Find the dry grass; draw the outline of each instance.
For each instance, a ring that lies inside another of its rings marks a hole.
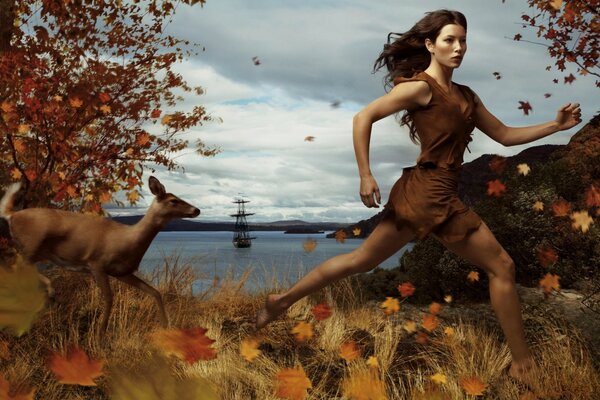
[[[344,399],[343,382],[352,373],[366,369],[366,358],[376,356],[379,363],[377,377],[385,383],[387,399],[470,399],[459,383],[460,377],[477,376],[488,385],[483,399],[519,399],[517,388],[501,375],[502,369],[510,363],[510,356],[501,334],[489,326],[445,318],[429,337],[428,344],[420,344],[402,327],[408,318],[420,322],[423,314],[418,307],[403,306],[399,314],[385,316],[376,304],[364,304],[354,280],[346,279],[300,301],[290,308],[285,318],[274,322],[260,333],[262,354],[250,364],[239,353],[240,341],[252,334],[254,316],[266,293],[248,294],[243,287],[250,277],[249,272],[234,280],[226,277],[203,293],[192,295],[192,285],[198,277],[192,267],[173,257],[148,276],[163,294],[172,326],[181,328],[201,326],[208,329],[207,336],[216,340],[217,359],[189,365],[174,359],[169,359],[169,366],[177,377],[203,376],[218,388],[220,397],[225,400],[274,399],[275,375],[281,368],[302,365],[312,383],[307,399]],[[51,274],[57,297],[41,314],[29,332],[18,339],[2,332],[0,338],[8,342],[11,354],[9,359],[0,361],[0,372],[17,388],[35,387],[37,400],[109,399],[111,376],[119,371],[144,371],[155,350],[148,338],[148,333],[158,326],[157,308],[151,298],[114,281],[115,302],[106,339],[101,342],[96,339],[101,303],[99,292],[89,275],[54,270]],[[580,336],[563,321],[555,318],[525,315],[529,340],[544,371],[539,383],[546,388],[545,398],[591,400],[600,392],[600,376],[592,366]],[[46,365],[47,356],[54,352],[63,352],[76,343],[92,357],[106,361],[106,376],[97,380],[99,386],[89,388],[59,384]],[[327,301],[335,311],[329,319],[315,323],[315,336],[306,343],[297,343],[289,330],[299,321],[313,321],[310,310],[314,304]],[[351,339],[360,345],[362,357],[349,363],[339,356],[340,344]],[[437,386],[429,378],[436,373],[445,374],[449,383]],[[454,330],[454,336],[444,335],[444,329],[450,325]]]

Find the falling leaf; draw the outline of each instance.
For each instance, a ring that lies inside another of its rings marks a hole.
[[[544,206],[543,202],[539,201],[536,201],[533,206],[532,205],[533,210],[538,211],[543,211],[544,207]]]
[[[340,243],[344,243],[347,236],[347,234],[342,230],[340,230],[336,232],[335,235],[336,242]]]
[[[472,271],[468,274],[467,278],[470,282],[479,281],[479,273],[476,271]]]
[[[301,366],[293,368],[285,368],[279,371],[275,376],[278,384],[275,393],[275,395],[281,398],[293,400],[302,400],[306,398],[308,389],[312,388],[312,385],[305,372]]]
[[[444,334],[448,337],[451,337],[455,336],[455,332],[454,328],[450,327],[446,327],[444,330]]]
[[[565,77],[564,76],[564,81],[565,85],[567,83],[572,84],[573,81],[577,79],[575,77],[572,73]]]
[[[357,345],[354,341],[348,341],[341,344],[340,349],[340,355],[342,358],[348,362],[350,362],[354,360],[358,357],[359,357],[361,352]]]
[[[0,400],[34,400],[35,389],[31,389],[28,393],[14,393],[10,395],[11,390],[10,389],[10,385],[8,381],[0,373]]]
[[[553,83],[558,84],[558,79],[554,78],[556,79],[553,79]]]
[[[552,96],[552,94],[550,93],[545,93],[544,96],[546,98],[548,98]]]
[[[429,310],[431,314],[435,315],[439,314],[442,308],[441,304],[436,302],[432,302],[429,307]]]
[[[551,7],[558,11],[561,7],[563,2],[563,0],[549,0],[549,3]]]
[[[148,133],[144,132],[145,133],[138,134],[136,138],[136,144],[140,146],[144,146],[148,143],[150,142],[150,136]]]
[[[493,72],[493,74],[497,81],[498,80],[502,78],[502,77],[500,73],[501,72]]]
[[[102,92],[99,94],[99,98],[102,103],[106,103],[111,100],[111,96],[106,93]]]
[[[11,178],[14,180],[20,180],[22,176],[21,170],[20,172],[15,166],[11,171]]]
[[[488,164],[491,170],[497,174],[502,174],[506,166],[507,158],[502,156],[495,155]]]
[[[598,189],[593,183],[588,189],[585,194],[586,201],[586,205],[589,207],[600,207],[600,189]]]
[[[304,139],[304,141],[311,142],[313,142],[315,138],[314,136],[306,136]]]
[[[317,321],[321,321],[326,319],[330,317],[332,315],[332,311],[330,307],[325,303],[320,303],[313,307],[311,310]]]
[[[339,100],[334,100],[336,101],[331,102],[330,106],[333,108],[339,108],[339,107],[341,103]]]
[[[492,181],[488,181],[488,186],[487,193],[488,195],[492,195],[497,197],[501,197],[502,193],[507,190],[506,189],[505,185],[500,181],[496,179]]]
[[[213,400],[221,399],[217,392],[217,386],[194,373],[186,373],[183,379],[176,375],[171,367],[163,357],[154,356],[150,359],[137,360],[135,371],[116,366],[108,373],[111,399],[118,400]]]
[[[398,299],[391,297],[386,297],[385,301],[381,303],[380,308],[383,308],[385,314],[388,315],[398,312],[400,309],[400,304],[398,300]]]
[[[178,358],[192,364],[200,360],[210,360],[216,358],[216,351],[211,346],[216,341],[206,336],[207,329],[200,327],[188,329],[160,329],[151,334],[151,338],[154,344],[167,355],[174,355]]]
[[[589,216],[587,210],[577,211],[571,214],[572,226],[573,230],[581,229],[582,232],[585,233],[589,230],[589,225],[594,223],[593,218]]]
[[[0,106],[0,107],[4,113],[9,114],[14,113],[15,111],[15,107],[14,103],[10,103],[6,101],[3,101]]]
[[[387,400],[388,398],[385,393],[385,386],[377,374],[367,370],[355,372],[342,381],[342,387],[344,398],[351,400]]]
[[[520,34],[516,34],[513,39],[513,40],[518,41],[520,41],[522,37],[522,35]]]
[[[293,333],[297,342],[303,342],[307,340],[312,338],[314,334],[313,329],[313,324],[301,321],[293,328],[292,327],[291,333]]]
[[[252,57],[252,60],[254,64],[255,65],[257,66],[261,64],[260,59],[259,61],[258,57],[254,56],[256,57]]]
[[[560,291],[560,283],[559,285],[560,276],[553,274],[547,273],[544,277],[544,278],[539,281],[539,286],[543,289],[545,294],[549,294],[552,293],[552,289],[557,290],[555,291]]]
[[[361,232],[361,229],[357,227],[352,230],[353,234],[355,237],[360,236]]]
[[[104,204],[105,203],[109,203],[112,199],[112,194],[109,192],[103,192],[99,197],[100,202]]]
[[[73,98],[69,98],[69,103],[72,108],[79,108],[83,105],[83,101],[78,97],[71,97]]]
[[[0,265],[0,330],[7,328],[11,330],[16,336],[20,336],[28,330],[39,312],[43,309],[45,302],[45,292],[40,286],[39,279],[39,275],[36,267],[24,262],[21,257],[17,257],[12,266]]]
[[[240,353],[247,361],[251,362],[257,357],[262,353],[258,348],[259,344],[259,340],[256,338],[244,338],[240,343]]]
[[[30,168],[25,171],[25,175],[29,181],[35,181],[37,177],[37,172],[33,169]]]
[[[459,380],[460,384],[466,393],[470,395],[477,396],[482,396],[485,390],[487,385],[478,378],[476,377],[470,377],[466,378],[462,378]]]
[[[401,297],[405,298],[410,296],[414,294],[415,290],[416,289],[412,283],[407,281],[398,286],[398,289],[401,295]]]
[[[366,362],[367,365],[372,368],[379,368],[379,364],[378,360],[376,356],[370,356]]]
[[[169,125],[171,121],[172,117],[171,115],[166,115],[162,117],[161,123],[164,125]]]
[[[423,320],[422,324],[423,328],[430,332],[431,332],[437,328],[439,324],[439,320],[437,319],[435,315],[430,314],[426,314],[423,316]]]
[[[562,217],[567,216],[571,208],[570,203],[563,199],[560,199],[559,201],[552,204],[552,210],[554,214],[554,216],[558,217]]]
[[[314,239],[307,239],[303,244],[304,251],[308,253],[314,251],[317,246],[317,241]]]
[[[451,303],[453,299],[451,295],[447,295],[444,297],[444,301],[447,303]]]
[[[413,333],[417,331],[417,325],[415,321],[409,320],[403,324],[402,328],[409,333]]]
[[[72,385],[91,386],[96,386],[94,379],[103,376],[103,370],[104,362],[97,360],[91,360],[84,351],[77,347],[73,347],[65,357],[57,353],[52,354],[49,363],[49,367],[56,377],[59,383]]]
[[[440,384],[445,384],[447,383],[447,379],[445,375],[440,373],[436,373],[430,378],[432,381],[439,385]]]
[[[153,109],[151,113],[151,118],[155,119],[159,118],[161,114],[161,110],[159,109]]]
[[[533,110],[529,102],[527,101],[519,101],[520,107],[519,105],[518,109],[524,110],[523,111],[525,115],[529,115],[529,111]]]
[[[549,266],[557,261],[558,257],[556,253],[553,248],[547,246],[540,248],[536,248],[536,255],[538,260],[543,267],[548,268]]]
[[[429,339],[429,338],[426,332],[422,332],[422,330],[420,333],[419,331],[415,337],[415,341],[416,343],[424,345],[428,343]]]
[[[132,203],[136,203],[139,199],[139,192],[136,190],[130,191],[127,195],[128,200]]]
[[[523,164],[518,164],[517,167],[518,173],[524,176],[526,176],[530,171],[530,167],[525,163],[521,163]]]
[[[107,114],[111,113],[111,108],[110,106],[105,104],[99,107],[100,111],[102,111],[102,113]]]

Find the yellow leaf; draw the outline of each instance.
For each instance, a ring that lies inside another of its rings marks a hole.
[[[563,0],[549,0],[549,5],[550,3],[551,7],[558,11],[561,7],[563,2]]]
[[[543,202],[539,201],[536,201],[533,206],[533,210],[538,211],[543,211],[544,207],[544,206]]]
[[[141,361],[136,364],[142,367],[134,371],[116,367],[108,373],[111,398],[115,400],[160,400],[220,400],[216,385],[203,378],[188,372],[183,379],[177,377],[168,363],[161,357],[155,356],[151,359]]]
[[[162,117],[161,123],[164,125],[169,125],[170,121],[171,121],[172,117],[171,115],[166,115]]]
[[[127,195],[128,200],[132,203],[134,203],[138,201],[140,196],[139,197],[139,192],[136,190],[130,191]]]
[[[255,338],[246,338],[241,341],[240,346],[240,353],[247,361],[252,362],[254,358],[258,357],[262,353],[258,348],[259,344],[259,340]]]
[[[386,299],[382,304],[381,302],[380,308],[383,308],[385,314],[388,315],[398,312],[400,309],[400,304],[397,298],[390,297],[386,297]]]
[[[45,292],[40,286],[39,275],[36,267],[26,263],[18,256],[12,266],[0,265],[0,330],[7,328],[11,330],[16,336],[20,336],[28,330],[39,312],[44,308],[45,300]]]
[[[447,303],[451,303],[453,299],[451,295],[447,295],[444,297],[444,301]]]
[[[476,377],[470,377],[466,378],[460,378],[460,384],[467,394],[475,396],[482,396],[485,390],[487,385],[478,378]]]
[[[357,227],[352,230],[354,236],[360,236],[361,232],[361,229]]]
[[[451,337],[455,336],[455,332],[454,328],[450,327],[446,327],[444,330],[444,334],[448,337]]]
[[[403,329],[407,331],[409,333],[413,333],[417,331],[417,323],[411,320],[407,320],[403,325]]]
[[[525,176],[530,172],[530,167],[525,163],[521,163],[523,164],[518,164],[517,167],[518,173]]]
[[[359,349],[354,341],[348,341],[343,343],[340,347],[340,356],[348,362],[350,362],[360,356],[360,349]]]
[[[100,111],[102,111],[102,113],[107,114],[111,113],[111,108],[110,106],[105,104],[99,107]]]
[[[479,279],[479,273],[476,271],[472,271],[468,274],[467,279],[471,282],[478,281]]]
[[[11,170],[11,176],[13,180],[20,180],[22,176],[21,170],[20,172],[16,167]]]
[[[370,356],[367,361],[366,363],[369,367],[373,368],[377,368],[379,367],[379,363],[377,357],[373,356]]]
[[[53,101],[57,102],[61,102],[63,101],[63,97],[59,95],[56,95],[52,97]]]
[[[295,339],[299,342],[302,342],[313,337],[313,324],[301,321],[290,331],[295,335]]]
[[[27,124],[19,124],[17,130],[19,134],[25,134],[29,132],[30,130],[30,126]]]
[[[353,373],[342,382],[342,386],[344,397],[353,400],[387,400],[388,398],[385,392],[385,385],[377,375],[377,374],[372,371],[359,371]]]
[[[431,375],[431,380],[437,384],[445,384],[447,383],[447,379],[445,375],[440,373],[437,373],[432,376]]]
[[[317,246],[317,241],[314,239],[307,239],[303,244],[304,251],[308,253],[312,252]]]
[[[587,211],[585,209],[584,211],[576,212],[571,213],[572,225],[573,230],[581,229],[582,233],[586,233],[589,229],[590,224],[594,223],[593,218],[589,216]]]

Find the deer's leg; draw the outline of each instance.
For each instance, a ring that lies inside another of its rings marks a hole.
[[[129,285],[139,289],[148,294],[154,298],[158,306],[160,314],[161,322],[163,327],[168,327],[168,319],[165,310],[161,295],[158,291],[143,280],[132,274],[124,276],[116,277],[116,278],[125,283]]]
[[[99,330],[100,338],[103,338],[107,330],[108,322],[110,316],[113,303],[113,295],[112,291],[110,287],[109,278],[106,274],[93,268],[92,267],[91,271],[101,292],[103,298],[104,304],[104,310]]]

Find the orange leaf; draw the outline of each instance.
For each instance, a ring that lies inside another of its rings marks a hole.
[[[494,156],[490,162],[489,165],[491,170],[499,175],[503,173],[506,166],[506,157],[498,156]]]
[[[111,96],[106,93],[103,92],[99,94],[99,98],[102,103],[105,103],[111,100]]]
[[[442,308],[441,304],[436,302],[432,302],[429,307],[430,313],[434,315],[438,315]]]
[[[313,337],[313,325],[304,321],[300,321],[291,331],[295,336],[296,341],[302,342]]]
[[[172,118],[172,116],[170,115],[166,115],[162,117],[161,123],[164,125],[169,125]]]
[[[150,135],[147,133],[141,133],[143,134],[139,134],[136,139],[136,144],[143,146],[150,142]]]
[[[23,140],[19,139],[14,139],[13,142],[14,147],[16,152],[19,153],[24,153],[26,150],[26,146]]]
[[[16,167],[11,170],[11,178],[14,180],[20,180],[22,176],[22,174]]]
[[[487,385],[478,378],[476,377],[470,377],[466,378],[460,378],[460,384],[467,394],[475,396],[482,396],[485,390]]]
[[[211,347],[215,340],[211,339],[205,335],[208,329],[200,327],[188,329],[161,329],[153,333],[151,337],[156,346],[168,355],[174,355],[178,358],[192,364],[200,360],[210,360],[216,358],[216,351]]]
[[[552,210],[554,214],[556,217],[560,217],[567,216],[570,210],[570,203],[563,199],[559,200],[559,201],[552,204]]]
[[[336,241],[340,243],[344,243],[347,236],[345,232],[342,230],[340,230],[335,233],[335,237]]]
[[[79,108],[83,105],[83,101],[80,98],[76,97],[71,97],[73,98],[69,98],[69,103],[71,107],[75,108]]]
[[[281,398],[293,400],[302,400],[306,398],[308,389],[312,388],[312,385],[305,372],[301,366],[293,368],[286,368],[279,371],[275,377],[278,382],[278,385],[276,389],[275,395]]]
[[[542,289],[543,289],[545,294],[549,294],[552,293],[552,289],[555,289],[556,291],[560,291],[560,286],[559,282],[560,276],[548,273],[544,276],[544,278],[540,280],[539,284]]]
[[[497,179],[493,181],[488,181],[488,185],[487,194],[489,195],[493,195],[499,198],[506,189],[505,185],[500,181]]]
[[[317,241],[314,239],[307,239],[303,244],[304,251],[308,253],[312,252],[317,246]]]
[[[33,181],[36,180],[37,176],[37,172],[35,170],[31,169],[27,169],[25,172],[25,174],[27,178],[29,181]]]
[[[386,297],[386,299],[382,304],[381,302],[380,308],[383,308],[385,314],[388,315],[398,312],[400,309],[400,305],[398,299],[391,297]]]
[[[66,384],[88,386],[96,386],[95,379],[103,375],[102,369],[104,362],[96,360],[91,360],[84,351],[77,347],[71,349],[66,357],[61,356],[60,354],[54,353],[49,360],[49,368],[55,375],[59,383]]]
[[[589,207],[600,207],[600,190],[596,186],[592,184],[588,189],[585,194],[586,200],[586,205]]]
[[[0,107],[4,113],[9,114],[13,113],[15,111],[15,107],[14,103],[10,103],[6,101],[4,101],[0,106]]]
[[[26,124],[19,124],[17,130],[19,134],[25,134],[29,132],[30,130],[30,126]]]
[[[111,108],[110,106],[105,104],[105,105],[100,106],[99,108],[102,113],[107,114],[111,113]]]
[[[109,192],[104,192],[100,195],[99,199],[101,203],[106,203],[110,202],[112,198],[112,194]]]
[[[241,341],[240,346],[240,353],[247,361],[252,362],[254,358],[258,357],[262,353],[258,348],[259,344],[259,340],[255,338],[246,338]]]
[[[8,381],[0,374],[0,399],[5,400],[34,400],[35,389],[33,389],[28,393],[19,393],[10,395],[10,385]]]
[[[350,362],[360,356],[360,350],[357,346],[357,344],[353,341],[347,341],[349,342],[344,342],[340,347],[340,356],[348,362]]]
[[[429,338],[426,332],[421,331],[420,333],[419,331],[415,337],[415,341],[419,344],[423,344],[423,345],[428,343]]]
[[[589,216],[587,210],[582,211],[577,211],[572,213],[571,216],[572,224],[572,228],[575,230],[581,229],[582,233],[586,233],[589,229],[590,224],[594,223],[593,218]]]
[[[342,386],[344,397],[353,400],[387,400],[384,384],[375,372],[368,371],[360,371],[352,373],[349,377],[343,380]]]
[[[439,324],[439,322],[435,315],[429,314],[427,314],[423,316],[423,322],[422,324],[423,328],[430,332],[431,332],[436,329]]]
[[[556,10],[560,10],[561,6],[562,6],[563,0],[549,0],[549,2],[550,6]]]
[[[550,247],[547,246],[542,248],[536,248],[536,255],[538,260],[542,266],[546,268],[557,261],[558,257],[555,251]]]
[[[311,310],[317,321],[321,321],[326,319],[330,317],[332,315],[332,311],[330,307],[325,303],[320,303],[313,307]]]
[[[472,271],[468,274],[467,279],[471,282],[478,281],[479,279],[479,273],[476,271]]]
[[[416,289],[412,283],[407,281],[398,286],[398,289],[401,295],[401,297],[405,298],[414,294],[415,290]]]
[[[155,119],[160,117],[161,113],[161,110],[159,109],[154,109],[151,113],[151,118],[155,118]]]

